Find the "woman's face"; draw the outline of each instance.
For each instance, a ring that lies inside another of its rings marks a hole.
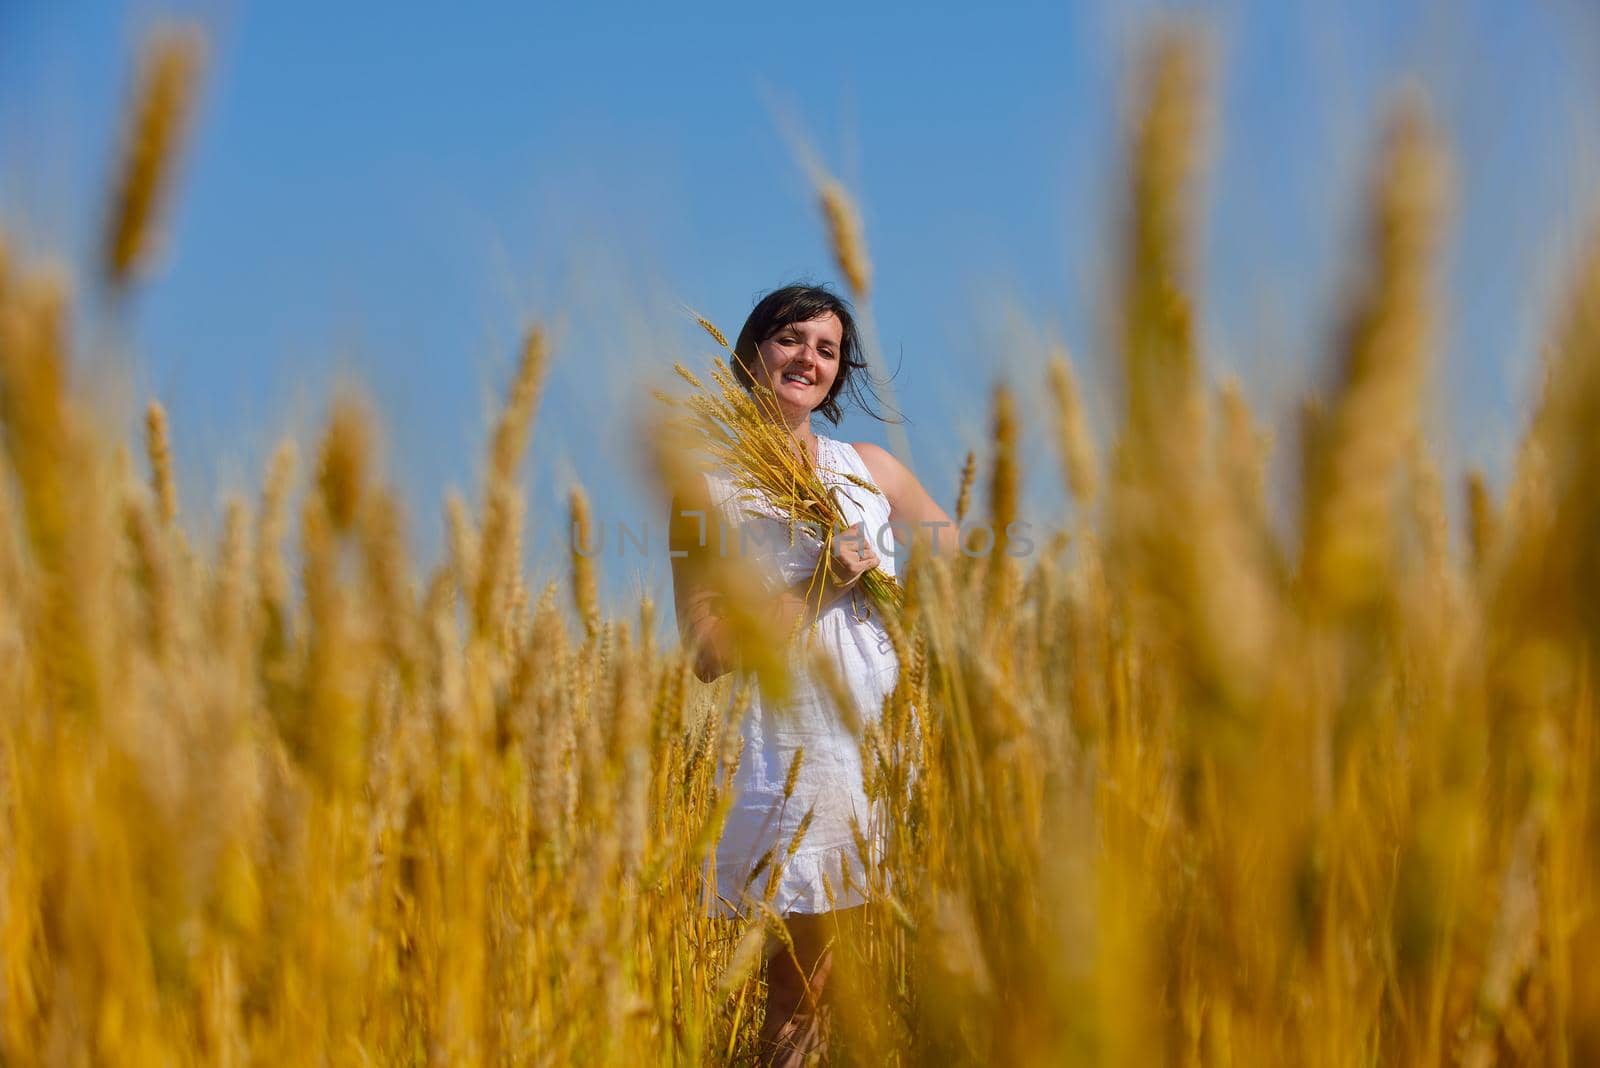
[[[825,401],[839,373],[839,355],[843,337],[843,326],[838,316],[831,311],[816,319],[785,325],[758,346],[763,366],[779,403],[787,412],[809,414]]]

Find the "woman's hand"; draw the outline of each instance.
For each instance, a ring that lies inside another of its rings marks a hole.
[[[828,582],[833,592],[842,593],[850,589],[868,572],[879,565],[880,560],[863,525],[859,522],[834,534],[828,564]]]

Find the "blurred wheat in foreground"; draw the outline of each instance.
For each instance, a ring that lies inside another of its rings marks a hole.
[[[1108,449],[1089,439],[1069,364],[1041,367],[1076,508],[1072,538],[1032,557],[931,563],[913,574],[899,627],[900,686],[861,736],[869,787],[893,821],[866,940],[841,951],[840,1049],[862,1063],[1298,1064],[1600,1062],[1595,653],[1600,607],[1600,240],[1577,265],[1549,339],[1545,385],[1503,500],[1469,479],[1465,544],[1451,538],[1444,489],[1418,430],[1436,336],[1434,250],[1446,219],[1447,161],[1421,102],[1400,100],[1375,158],[1365,264],[1329,356],[1329,391],[1305,409],[1297,541],[1275,535],[1263,491],[1267,438],[1233,386],[1210,392],[1195,340],[1189,233],[1205,70],[1186,36],[1156,38],[1133,110],[1115,350],[1125,408]],[[525,586],[519,466],[537,410],[547,351],[533,328],[492,440],[480,499],[451,499],[447,559],[418,572],[360,400],[336,398],[320,440],[277,452],[258,500],[230,500],[216,545],[185,533],[165,411],[150,407],[143,451],[110,441],[74,386],[73,301],[64,281],[0,243],[0,1059],[8,1064],[715,1063],[749,1058],[760,1020],[761,940],[774,918],[711,921],[702,871],[729,800],[741,694],[698,684],[680,650],[658,644],[654,605],[606,618],[596,600],[595,560],[574,553],[570,590]],[[195,67],[190,37],[158,42],[139,101],[102,267],[119,286],[141,258]],[[1002,387],[983,488],[997,526],[1018,515],[1018,416]],[[569,517],[532,517],[588,527],[589,501],[575,489]]]

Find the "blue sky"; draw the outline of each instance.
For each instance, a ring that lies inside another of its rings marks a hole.
[[[123,324],[86,357],[137,400],[154,395],[170,407],[187,510],[204,521],[222,492],[255,487],[264,456],[286,431],[308,445],[333,382],[362,383],[383,415],[388,473],[407,493],[413,538],[425,558],[440,548],[442,491],[475,489],[486,425],[528,320],[548,323],[559,345],[527,471],[534,564],[561,542],[565,486],[581,478],[608,520],[636,524],[656,511],[639,476],[633,415],[674,359],[698,360],[710,351],[680,308],[691,304],[733,333],[760,292],[792,279],[836,277],[795,141],[802,140],[859,193],[876,273],[873,317],[924,483],[948,504],[964,450],[982,443],[989,383],[1004,375],[1023,389],[1034,442],[1029,481],[1044,516],[1060,502],[1037,397],[1044,336],[1070,345],[1103,434],[1116,420],[1100,311],[1114,257],[1127,75],[1140,30],[1163,6],[1113,3],[706,5],[377,4],[0,0],[0,218],[30,251],[88,264],[138,37],[163,15],[198,17],[212,35],[205,95],[170,211],[167,254]],[[1237,3],[1190,6],[1214,26],[1216,113],[1202,219],[1202,316],[1209,372],[1239,374],[1248,396],[1273,417],[1285,416],[1325,369],[1330,323],[1360,247],[1361,194],[1382,102],[1407,76],[1426,87],[1456,154],[1456,220],[1446,262],[1446,316],[1430,427],[1451,473],[1472,462],[1500,477],[1519,426],[1552,284],[1594,204],[1600,21],[1578,3]],[[607,560],[610,593],[662,587],[664,560]],[[853,416],[837,436],[884,441],[883,427]]]

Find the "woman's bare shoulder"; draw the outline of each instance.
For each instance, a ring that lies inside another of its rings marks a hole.
[[[856,442],[851,444],[861,458],[876,485],[892,498],[896,496],[908,472],[898,459],[881,446],[868,442]]]
[[[950,524],[949,517],[927,492],[915,475],[885,448],[869,443],[857,443],[855,447],[877,486],[889,500],[892,515],[907,521]]]

